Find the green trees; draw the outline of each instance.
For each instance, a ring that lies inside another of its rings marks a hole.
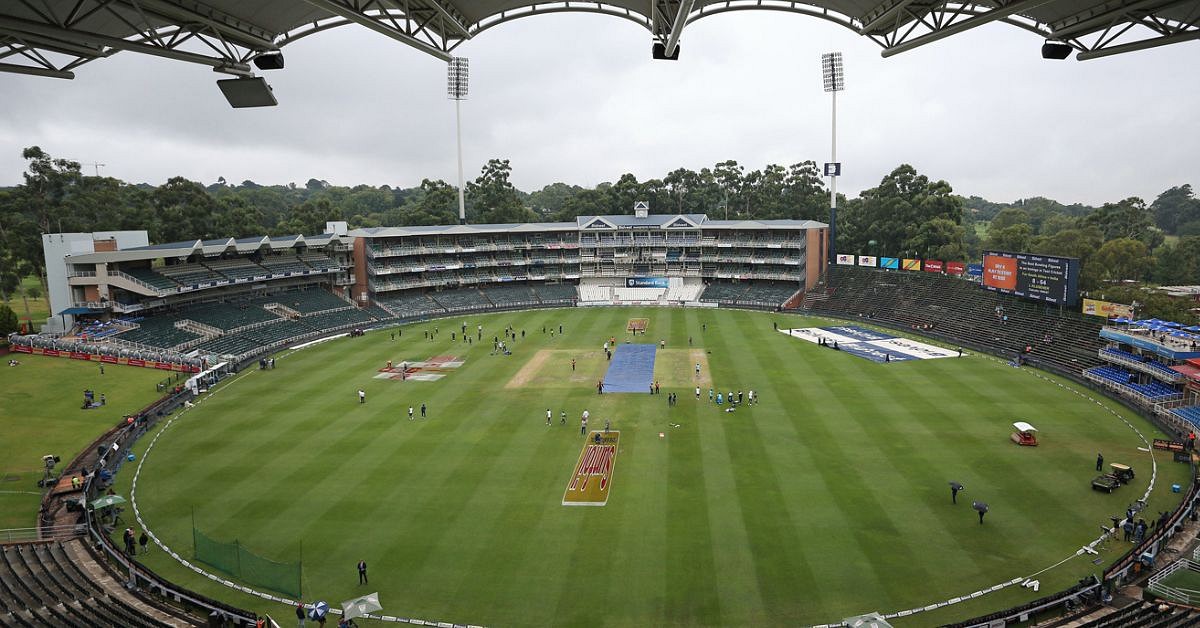
[[[1195,198],[1191,185],[1185,185],[1173,187],[1159,195],[1153,203],[1150,208],[1157,226],[1167,234],[1188,235],[1200,235],[1200,199]]]
[[[9,334],[19,329],[19,325],[16,313],[6,304],[0,304],[0,339],[4,338]]]
[[[839,237],[838,250],[844,252],[877,252],[882,255],[898,255],[942,259],[962,259],[965,255],[965,231],[962,225],[963,211],[962,198],[953,195],[951,186],[944,181],[932,181],[905,163],[886,175],[877,187],[864,191],[859,198],[845,204],[839,215]],[[875,248],[868,245],[873,239],[876,243]]]
[[[508,160],[492,159],[483,167],[481,174],[475,181],[466,184],[466,194],[471,206],[470,221],[477,223],[504,223],[536,221],[537,217],[532,211],[524,207],[520,200],[516,189],[510,182],[511,167]]]

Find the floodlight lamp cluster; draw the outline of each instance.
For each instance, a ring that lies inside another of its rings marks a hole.
[[[447,83],[447,91],[449,99],[459,100],[463,100],[467,98],[468,92],[469,68],[468,59],[463,57],[452,57],[448,64]]]
[[[838,52],[826,53],[822,55],[822,63],[824,92],[831,92],[842,91],[845,89],[844,80],[844,73],[842,59],[842,53]]]

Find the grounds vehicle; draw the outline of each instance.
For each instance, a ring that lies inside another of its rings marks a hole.
[[[1111,472],[1097,476],[1092,482],[1092,488],[1110,493],[1115,489],[1133,480],[1135,476],[1133,469],[1126,465],[1118,463],[1110,464]]]
[[[1023,446],[1038,446],[1036,435],[1037,429],[1029,423],[1023,421],[1013,422],[1013,426],[1017,431],[1013,432],[1010,437],[1016,444]]]

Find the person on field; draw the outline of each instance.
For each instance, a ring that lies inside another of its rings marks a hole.
[[[571,368],[573,372],[576,370],[576,360],[573,358],[571,361]]]
[[[589,411],[585,409],[581,416],[581,435],[586,435],[587,423],[590,415]]]
[[[305,608],[303,602],[297,604],[295,611],[296,616],[298,621],[298,628],[304,628],[306,621],[306,613]]]
[[[357,391],[360,403],[361,404],[365,404],[365,400],[366,394],[364,390],[360,389]]]
[[[410,405],[408,408],[408,417],[410,421],[414,420],[414,410],[413,406]]]
[[[359,585],[368,584],[367,568],[367,564],[364,560],[360,560],[357,565],[357,567],[359,578]]]
[[[701,398],[701,390],[699,386],[698,385],[695,389],[695,394],[696,400],[700,400]]]
[[[552,420],[552,412],[550,408],[546,408],[546,425],[550,427]]]
[[[1103,470],[1103,466],[1104,460],[1102,453],[1097,453],[1096,464],[1095,470],[1098,472]]]
[[[560,425],[564,425],[566,424],[566,420],[567,414],[565,410],[561,410],[560,413]]]
[[[425,403],[422,403],[420,407],[421,418],[426,418],[427,414],[427,408]]]
[[[141,553],[145,554],[149,540],[149,538],[145,530],[143,530],[138,540],[138,543],[140,547]]]

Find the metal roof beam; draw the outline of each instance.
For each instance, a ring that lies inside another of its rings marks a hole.
[[[85,57],[100,57],[106,55],[100,46],[90,47],[24,32],[19,32],[0,28],[0,33],[9,33],[16,39],[28,46],[59,53]]]
[[[1004,19],[1014,14],[1040,6],[1052,0],[1018,0],[989,11],[948,25],[933,31],[897,44],[883,50],[881,54],[885,58],[946,38],[985,24]]]
[[[53,38],[109,47],[122,50],[205,65],[215,68],[226,68],[247,72],[251,70],[248,65],[231,59],[213,57],[130,41],[115,37],[78,30],[65,29],[50,25],[12,17],[0,16],[0,28],[20,32],[26,32]]]
[[[182,22],[193,22],[205,25],[224,36],[258,50],[274,50],[278,47],[269,39],[225,22],[212,15],[208,15],[164,0],[122,0],[123,3],[134,8],[140,8],[149,12],[173,21]],[[209,12],[214,11],[206,7]]]
[[[1200,39],[1200,29],[1176,33],[1172,35],[1142,40],[1078,53],[1076,59],[1082,61],[1100,58],[1124,53],[1144,50],[1177,43]]]
[[[674,19],[667,39],[664,46],[666,58],[671,58],[675,56],[679,40],[684,27],[695,0],[682,0],[677,8],[676,14]]]
[[[6,63],[0,63],[0,72],[19,74],[53,78],[58,78],[70,80],[75,78],[74,72],[45,68],[28,66]]]
[[[444,4],[438,0],[422,0],[422,4],[426,5],[434,10],[444,20],[442,21],[455,29],[467,39],[471,39],[472,35],[464,23],[460,12],[454,11],[453,13],[448,6],[452,7],[448,1]],[[386,4],[397,10],[403,11],[403,7],[399,3],[394,0],[379,0],[382,4]],[[441,34],[445,38],[445,32]]]
[[[864,23],[860,29],[860,33],[864,34],[873,31],[876,27],[881,26],[889,20],[894,18],[900,11],[906,8],[916,0],[897,0],[881,12],[877,14],[870,14],[864,19]]]
[[[391,27],[373,18],[333,0],[303,0],[308,4],[339,16],[417,49],[447,62],[451,59],[451,55],[405,33]],[[404,19],[412,19],[407,14]]]
[[[1139,0],[1093,16],[1083,18],[1059,29],[1051,25],[1053,37],[1066,39],[1079,36],[1100,28],[1106,27],[1117,21],[1124,19],[1126,15],[1132,12],[1152,11],[1168,8],[1185,2],[1188,0]],[[1059,20],[1060,24],[1066,20]]]

